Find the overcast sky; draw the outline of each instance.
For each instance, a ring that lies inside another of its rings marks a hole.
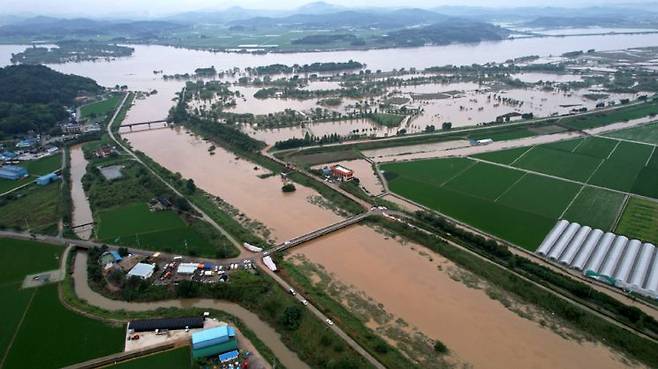
[[[291,9],[305,4],[312,1],[296,0],[162,0],[0,0],[0,14],[25,13],[71,15],[103,15],[130,14],[143,16],[148,15],[152,16],[192,10],[213,9],[221,9],[238,5],[245,8],[274,9]],[[330,3],[349,7],[362,6],[419,7],[432,7],[444,5],[501,6],[572,6],[599,5],[619,3],[619,0],[520,0],[408,0],[404,1],[396,0],[331,0]]]

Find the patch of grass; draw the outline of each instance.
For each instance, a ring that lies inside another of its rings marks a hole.
[[[645,167],[641,169],[638,175],[632,188],[632,192],[636,194],[649,197],[658,199],[658,168]]]
[[[24,290],[20,289],[24,275],[55,269],[59,266],[63,248],[30,241],[7,239],[0,239],[0,260],[12,260],[0,269],[0,313],[3,318],[0,322],[0,355],[4,355],[10,341],[17,329],[18,333],[4,364],[3,369],[24,368],[57,368],[78,362],[120,351],[123,347],[123,329],[119,327],[110,327],[103,323],[77,315],[65,309],[59,302],[56,284]],[[18,325],[24,313],[25,317],[20,327]]]
[[[648,145],[638,144],[626,142],[620,142],[617,148],[610,157],[610,161],[623,165],[631,165],[637,167],[642,167],[649,158],[653,151],[653,147]]]
[[[97,236],[100,240],[120,245],[133,246],[146,249],[213,257],[229,255],[233,251],[232,246],[223,243],[224,239],[217,234],[208,224],[198,221],[194,221],[188,224],[175,212],[170,210],[151,212],[145,203],[135,203],[124,206],[102,211],[97,214],[98,223],[97,228]]]
[[[58,152],[56,154],[40,159],[31,161],[23,162],[22,164],[28,171],[30,175],[35,175],[39,176],[51,173],[57,170],[61,169],[62,163],[62,154]]]
[[[581,181],[586,181],[599,164],[600,160],[586,156],[558,150],[551,149],[546,147],[538,146],[526,154],[513,165],[513,166],[564,178]]]
[[[117,364],[107,366],[107,368],[124,369],[185,369],[192,368],[191,359],[190,360],[191,355],[189,347],[183,347],[147,356]]]
[[[0,179],[0,193],[8,192],[9,191],[19,187],[26,184],[34,181],[34,177],[28,177],[16,180]]]
[[[651,201],[635,197],[631,197],[628,202],[620,220],[616,228],[615,232],[626,236],[630,238],[636,238],[647,242],[658,243],[658,203]]]
[[[594,229],[598,228],[609,232],[613,226],[620,207],[623,205],[625,195],[592,187],[585,187],[577,197],[566,212],[564,218],[570,221],[589,226]]]
[[[121,101],[122,96],[118,95],[114,95],[107,99],[89,104],[82,106],[80,110],[81,119],[100,117],[106,116],[114,111],[114,110]]]
[[[603,159],[607,158],[610,153],[615,147],[618,143],[617,141],[598,137],[591,137],[584,139],[584,141],[573,152],[584,155],[591,156],[596,158]]]
[[[34,232],[47,232],[59,222],[59,214],[58,209],[61,193],[59,183],[52,183],[46,186],[29,186],[16,192],[12,193],[12,196],[5,197],[0,199],[0,228],[20,229],[21,230],[29,229]]]
[[[494,200],[509,188],[518,180],[523,176],[523,172],[484,163],[477,163],[453,179],[446,183],[445,187],[452,190],[482,197],[489,200]]]
[[[404,118],[404,115],[393,114],[385,113],[375,113],[371,115],[371,119],[376,123],[382,125],[386,127],[398,127]]]
[[[610,111],[570,117],[562,119],[560,123],[565,126],[577,129],[585,129],[603,126],[615,123],[627,121],[657,114],[658,112],[658,102],[653,101],[636,105],[624,107]]]
[[[451,190],[437,185],[418,180],[408,175],[400,175],[389,181],[389,186],[392,191],[398,194],[487,232],[530,250],[534,250],[554,224],[554,219],[531,212],[510,207],[500,202],[495,202],[482,198]]]
[[[499,202],[513,208],[525,211],[549,218],[553,219],[557,219],[577,193],[580,187],[576,184],[536,175],[528,174],[503,196],[499,200]]]
[[[527,147],[521,147],[517,148],[499,151],[485,153],[473,155],[473,157],[493,162],[504,164],[510,164],[520,156],[531,148]]]
[[[98,357],[122,351],[123,345],[124,330],[120,327],[112,327],[102,322],[79,316],[63,307],[59,301],[56,283],[37,288],[35,295],[4,365],[4,369],[41,368],[57,368]]]
[[[473,161],[461,158],[451,158],[449,159],[443,159],[425,160],[401,163],[394,163],[382,165],[381,168],[384,172],[384,176],[387,176],[386,172],[391,172],[404,177],[412,178],[416,181],[425,182],[430,185],[434,186],[441,185],[469,167],[475,164]]]
[[[568,152],[572,152],[580,145],[583,139],[573,139],[569,140],[565,140],[541,145],[539,147]]]
[[[658,145],[658,123],[650,124],[607,133],[605,136],[630,140],[641,142],[644,142],[649,144]]]

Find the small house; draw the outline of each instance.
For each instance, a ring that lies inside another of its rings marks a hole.
[[[338,178],[343,181],[348,181],[353,179],[354,172],[351,170],[345,167],[338,164],[331,167],[332,175],[337,178]]]

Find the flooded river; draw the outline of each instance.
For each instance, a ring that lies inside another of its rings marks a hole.
[[[362,291],[393,316],[391,320],[401,319],[432,339],[438,339],[445,343],[459,362],[472,364],[474,368],[502,369],[515,368],[577,369],[582,368],[629,368],[628,364],[621,361],[619,356],[600,344],[565,339],[548,328],[541,326],[538,320],[546,318],[535,311],[530,313],[538,318],[534,321],[520,316],[488,296],[488,286],[481,284],[474,288],[474,282],[467,283],[456,279],[469,280],[460,273],[460,268],[441,256],[414,244],[402,244],[386,237],[365,226],[355,226],[311,242],[295,250],[294,254],[301,254],[307,259],[322,266],[337,280],[354,289]]]
[[[81,145],[75,145],[70,147],[70,163],[71,187],[72,209],[72,226],[77,226],[93,222],[93,217],[89,202],[82,185],[82,178],[86,172],[87,161],[84,157]],[[89,239],[92,233],[93,226],[76,228],[75,232],[77,236],[83,239]]]
[[[130,133],[122,137],[128,139],[134,148],[141,151],[172,172],[179,172],[186,178],[193,178],[196,185],[213,195],[218,196],[247,215],[250,219],[255,219],[263,223],[269,228],[274,239],[281,242],[336,222],[342,218],[330,210],[314,204],[308,201],[320,197],[315,191],[300,185],[296,185],[296,191],[292,193],[283,193],[281,189],[283,182],[279,176],[259,177],[268,173],[265,169],[248,161],[241,159],[217,146],[214,155],[210,155],[208,149],[210,144],[178,128],[176,129],[162,129]]]

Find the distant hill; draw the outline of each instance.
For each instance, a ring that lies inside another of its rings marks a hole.
[[[251,28],[282,27],[323,28],[357,27],[362,28],[373,27],[385,29],[390,29],[406,27],[423,24],[430,24],[446,20],[448,17],[444,15],[421,9],[401,9],[390,11],[364,11],[352,10],[321,14],[296,14],[284,17],[259,17],[241,20],[238,20],[228,23],[234,26],[246,26]]]
[[[643,23],[636,19],[629,19],[618,16],[605,16],[591,17],[573,16],[571,17],[540,17],[524,23],[522,24],[527,27],[538,28],[553,28],[576,27],[593,27],[597,26],[602,27],[635,27],[642,26]]]
[[[109,36],[119,34],[125,37],[138,38],[144,38],[163,33],[182,29],[186,26],[171,22],[163,21],[107,21],[95,20],[84,18],[64,19],[48,17],[33,17],[11,24],[0,27],[0,37],[30,37],[48,35],[51,39],[72,38],[90,38],[100,35],[104,35]]]
[[[510,32],[505,29],[491,24],[462,19],[451,18],[444,21],[427,26],[400,30],[389,33],[383,40],[389,42],[391,42],[397,46],[421,46],[426,44],[441,45],[453,43],[472,43],[484,41],[493,41],[506,39]]]

